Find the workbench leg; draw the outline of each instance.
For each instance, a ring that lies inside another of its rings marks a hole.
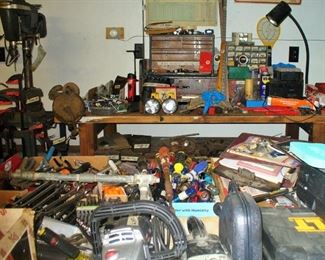
[[[313,123],[312,127],[312,131],[310,135],[309,136],[309,140],[310,142],[321,143],[325,143],[325,123],[320,122],[318,123]]]
[[[106,126],[105,124],[104,131],[104,137],[109,137],[111,135],[116,133],[117,129],[117,128],[116,124],[107,124]]]
[[[299,126],[297,124],[289,123],[291,124],[286,124],[286,128],[285,131],[286,136],[290,136],[293,139],[299,139]]]
[[[79,124],[79,128],[80,148],[80,155],[94,155],[97,148],[97,134],[95,130],[95,124],[94,124],[83,123]]]

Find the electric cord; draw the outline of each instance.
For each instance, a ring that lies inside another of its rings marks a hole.
[[[286,119],[292,122],[298,123],[302,123],[309,120],[314,117],[319,113],[319,109],[308,99],[304,99],[307,101],[311,104],[314,109],[315,109],[313,113],[311,113],[308,117],[301,120],[295,120],[290,117],[286,115],[283,115]],[[268,109],[267,104],[267,97],[266,97],[263,103],[263,107],[265,107],[265,109],[271,112],[271,111],[272,110]],[[275,96],[273,97],[278,97],[276,96]],[[311,110],[310,108],[309,112]]]
[[[307,117],[301,120],[296,120],[286,115],[282,115],[283,117],[289,121],[293,122],[294,123],[301,124],[299,123],[304,123],[304,122],[309,120],[316,116],[317,115],[317,111],[314,112],[314,113]],[[272,111],[268,109],[266,105],[265,107],[267,111],[268,110],[270,111]]]
[[[162,224],[164,225],[160,225],[160,230],[161,234],[164,234],[165,236],[165,240],[164,240],[167,246],[168,249],[169,246],[169,244],[170,246],[172,241],[171,239],[171,235],[169,229],[168,230],[165,223]]]
[[[172,240],[171,237],[170,230],[166,228],[166,226],[159,218],[155,217],[153,217],[152,220],[152,226],[153,230],[152,241],[155,253],[156,252],[165,251],[169,249],[170,249],[171,244]]]
[[[158,219],[154,218],[152,219],[153,229],[153,238],[152,236],[153,241],[154,251],[157,252],[161,251],[166,249],[166,248],[163,242],[162,238],[160,234],[159,225],[160,224]]]
[[[2,82],[0,82],[0,85],[6,87],[4,88],[8,88],[10,87],[6,84]]]
[[[133,39],[143,37],[140,35],[135,35],[133,36],[132,36],[124,40],[122,39],[116,39],[119,41],[123,42],[127,42]]]
[[[12,65],[12,64],[17,62],[17,61],[20,56],[20,55],[17,49],[13,52],[9,48],[7,44],[7,43],[6,39],[4,42],[5,48],[8,53],[8,54],[5,61],[5,65],[8,67]]]

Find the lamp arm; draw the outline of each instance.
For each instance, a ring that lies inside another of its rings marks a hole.
[[[301,27],[295,18],[290,14],[289,15],[289,16],[295,24],[300,32],[304,42],[306,51],[306,59],[305,76],[305,85],[308,84],[309,66],[309,61],[310,57],[309,48],[308,42],[304,33]]]

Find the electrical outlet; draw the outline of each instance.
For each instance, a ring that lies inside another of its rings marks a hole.
[[[289,62],[298,62],[299,60],[299,47],[295,46],[290,46],[289,49]]]
[[[144,48],[143,44],[137,44],[137,42],[134,46],[135,56],[136,59],[143,59],[144,57],[144,50],[143,46]]]
[[[124,27],[106,27],[106,39],[124,39]]]

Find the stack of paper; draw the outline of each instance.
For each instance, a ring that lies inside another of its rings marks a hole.
[[[245,169],[253,173],[256,177],[272,183],[282,183],[285,176],[300,166],[300,162],[277,145],[284,140],[283,139],[266,136],[247,133],[242,133],[239,137],[235,139],[233,143],[221,154],[218,163],[223,166],[236,171],[240,174],[239,169]]]
[[[298,142],[291,142],[290,145],[290,151],[306,163],[313,167],[323,169],[325,169],[325,144],[320,143]]]

